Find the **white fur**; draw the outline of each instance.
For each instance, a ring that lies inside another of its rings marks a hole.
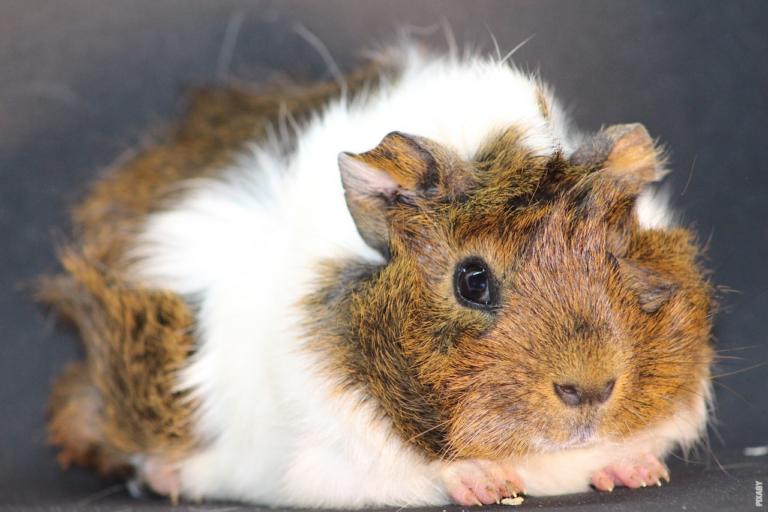
[[[671,227],[674,223],[672,208],[668,205],[670,196],[668,189],[663,188],[659,189],[649,187],[639,196],[636,205],[636,211],[641,226],[647,229],[663,229]]]
[[[219,180],[191,183],[185,198],[169,210],[151,215],[135,249],[137,275],[152,286],[167,287],[198,302],[199,348],[194,360],[180,374],[179,387],[191,390],[202,405],[197,428],[207,445],[179,465],[183,496],[232,499],[279,505],[350,507],[370,505],[423,505],[449,502],[440,478],[441,463],[431,463],[392,433],[388,421],[377,417],[358,393],[334,394],[332,383],[317,372],[316,356],[302,353],[301,317],[294,304],[313,288],[314,264],[322,259],[348,257],[380,262],[380,256],[361,241],[346,207],[336,159],[340,151],[363,152],[373,148],[392,130],[429,137],[456,150],[463,158],[472,158],[488,136],[515,125],[525,131],[525,144],[536,154],[548,155],[560,148],[569,155],[575,148],[561,109],[551,96],[547,97],[550,119],[543,118],[536,100],[537,82],[505,64],[479,59],[427,58],[409,46],[401,51],[403,72],[396,83],[354,101],[335,101],[302,128],[295,151],[286,157],[271,146],[256,146]],[[527,460],[519,469],[531,491],[546,495],[587,489],[588,469],[611,461],[614,447],[570,451]],[[697,438],[703,413],[695,412],[690,421],[697,426],[663,426],[626,444],[627,457],[640,449],[661,454],[677,440]]]

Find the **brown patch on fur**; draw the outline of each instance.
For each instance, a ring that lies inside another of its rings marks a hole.
[[[176,371],[184,366],[194,349],[194,318],[189,304],[169,291],[143,288],[132,278],[126,253],[147,215],[165,207],[176,195],[182,180],[215,176],[219,169],[229,164],[243,144],[264,139],[271,124],[278,124],[288,115],[300,122],[341,92],[336,82],[311,86],[273,86],[260,91],[237,88],[201,90],[194,94],[187,115],[165,141],[146,147],[136,158],[95,184],[83,203],[74,210],[75,242],[60,255],[66,273],[40,280],[38,299],[49,304],[78,329],[86,350],[86,362],[67,370],[54,386],[50,403],[49,442],[61,448],[59,459],[63,466],[74,463],[96,467],[102,474],[129,472],[131,456],[159,456],[158,461],[174,462],[200,445],[192,429],[196,404],[188,395],[175,389]],[[387,64],[374,64],[346,78],[351,93],[373,85]]]
[[[340,389],[357,386],[371,395],[400,438],[419,447],[431,457],[504,459],[542,450],[557,450],[590,434],[620,441],[679,413],[699,399],[700,383],[708,379],[712,355],[710,339],[711,288],[697,262],[699,254],[694,235],[686,229],[652,230],[642,229],[632,212],[648,167],[616,155],[643,154],[642,163],[650,148],[635,130],[621,127],[603,131],[569,161],[557,153],[548,158],[532,156],[519,142],[520,134],[512,129],[491,141],[470,166],[474,175],[460,196],[450,200],[443,194],[421,192],[385,205],[390,259],[384,266],[372,267],[353,262],[329,262],[322,267],[319,291],[307,300],[311,349],[324,353],[330,377],[344,376]],[[469,307],[457,298],[457,267],[468,261],[485,266],[494,295],[491,305]],[[402,164],[423,170],[422,159],[403,161],[399,155],[386,165],[384,153],[366,162],[384,172],[397,184],[419,183],[418,177],[401,180]],[[585,399],[569,404],[557,393],[557,386],[570,386]],[[437,164],[429,173],[449,176],[458,166]],[[603,172],[607,161],[628,163],[629,168]],[[434,161],[453,162],[457,157],[442,157]]]
[[[58,455],[58,461],[62,467],[67,467],[73,463],[98,468],[101,473],[112,473],[118,470],[127,470],[128,461],[120,454],[108,451],[101,426],[101,415],[100,411],[102,400],[88,373],[88,369],[84,363],[69,366],[55,384],[49,402],[49,409],[55,412],[48,426],[50,443],[64,448]]]
[[[118,279],[98,270],[94,264],[73,252],[65,252],[61,257],[68,275],[45,280],[38,298],[55,307],[63,318],[77,328],[85,347],[86,362],[71,368],[56,382],[51,399],[50,441],[62,448],[59,460],[65,465],[73,462],[97,467],[104,474],[124,469],[132,455],[158,454],[171,461],[189,452],[196,444],[190,421],[196,407],[186,394],[175,389],[175,374],[192,353],[194,341],[192,337],[193,318],[187,304],[179,297],[167,291],[130,288]]]

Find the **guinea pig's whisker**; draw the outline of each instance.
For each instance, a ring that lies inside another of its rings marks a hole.
[[[751,346],[742,347],[738,347],[727,349],[719,349],[715,351],[716,354],[720,354],[725,352],[729,352],[745,350],[759,348],[761,347],[758,345],[753,345]]]
[[[129,487],[125,484],[119,484],[107,488],[103,490],[96,493],[90,495],[74,503],[75,507],[84,507],[104,498],[108,497],[123,491]]]
[[[655,440],[656,438],[652,430],[646,421],[637,413],[631,409],[627,407],[623,408],[635,416],[636,416],[643,422],[652,438]],[[630,401],[637,402],[636,400],[632,400]],[[641,403],[642,405],[642,402],[638,402]]]
[[[666,396],[661,395],[639,388],[630,388],[633,389],[633,390],[663,399],[680,406],[684,408],[685,405],[678,401]]]
[[[692,390],[682,385],[680,385],[677,389],[693,394],[700,397],[706,401],[707,405],[712,406],[714,405],[714,401],[712,397],[707,395],[706,393],[702,393],[695,390]]]
[[[753,370],[753,369],[767,365],[768,361],[760,363],[744,368],[727,373],[724,374],[714,375],[711,376],[712,379],[720,378],[741,373],[745,371]]]
[[[702,436],[700,442],[707,450],[721,469],[727,474],[727,472],[715,455],[713,451],[709,440],[709,436],[705,432]],[[684,417],[679,413],[674,413],[673,417],[677,417],[690,425],[695,426],[691,421]],[[658,410],[659,409],[655,407],[636,400],[631,400],[634,401]],[[688,458],[681,458],[681,460],[688,462]],[[662,397],[662,398],[672,401],[669,397]],[[638,391],[643,391],[648,394],[653,394],[643,390]],[[634,412],[627,408],[630,412]],[[642,421],[642,419],[638,414],[638,416]],[[646,422],[643,420],[644,424]]]
[[[649,392],[650,391],[635,388],[635,390],[666,400],[671,403],[673,403],[682,407],[686,407],[678,401],[674,400],[669,397],[664,396]],[[679,412],[675,412],[673,416],[678,418],[682,420],[689,425],[696,428],[697,426],[688,419],[683,416]],[[648,405],[652,408],[659,410],[658,407]],[[682,429],[678,426],[682,434],[683,433]],[[686,392],[690,390],[685,389]],[[682,387],[678,389],[683,389]],[[675,423],[676,427],[678,425]]]
[[[625,447],[627,442],[624,433],[620,431],[621,433],[622,439],[624,443]],[[624,420],[624,423],[627,428],[627,432],[630,432],[631,430],[626,420]]]
[[[706,362],[688,361],[662,360],[656,360],[653,362],[653,366],[664,365],[684,365],[705,366],[709,366],[710,364]],[[738,363],[717,363],[720,365],[729,365],[738,366]]]
[[[723,383],[715,380],[711,380],[712,383],[721,387],[725,389],[730,392],[742,401],[747,405],[751,406],[755,406],[747,400],[740,394],[730,387]]]
[[[712,358],[717,359],[731,359],[735,360],[746,361],[747,359],[745,358],[733,356],[729,356],[717,355],[717,354]]]
[[[444,421],[444,422],[439,423],[430,428],[423,431],[411,437],[407,442],[411,443],[418,438],[434,430],[442,427],[449,423],[448,421]]]

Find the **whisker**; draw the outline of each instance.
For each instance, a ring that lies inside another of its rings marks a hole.
[[[715,355],[714,358],[717,359],[730,359],[735,360],[746,361],[747,359],[745,358],[733,356],[729,356]]]
[[[683,190],[680,195],[681,197],[684,196],[691,181],[697,158],[698,155],[696,154],[693,159],[686,184]]]
[[[742,347],[738,347],[727,349],[721,349],[714,351],[717,353],[731,352],[736,351],[747,350],[751,349],[760,348],[760,345],[753,345],[751,346]]]
[[[724,374],[717,375],[713,375],[712,378],[719,378],[737,374],[740,373],[760,367],[765,366],[768,362],[764,362],[745,368]]]
[[[714,401],[712,397],[708,396],[697,391],[692,390],[681,385],[677,389],[683,390],[684,391],[698,396],[705,400],[708,405],[714,405]]]
[[[436,425],[417,434],[409,439],[408,442],[412,442],[416,439],[434,430],[442,427],[449,423],[448,419],[445,421],[440,423]]]
[[[458,47],[453,30],[447,20],[444,17],[441,22],[445,38],[449,48],[449,55],[451,60],[454,61],[458,59]]]
[[[652,430],[646,421],[637,413],[631,409],[627,407],[624,408],[624,409],[638,417],[645,425],[649,433],[654,440],[655,442],[656,438]],[[632,401],[640,403],[644,405],[648,405],[641,402],[630,399],[630,401]]]
[[[731,392],[732,393],[747,405],[751,406],[749,407],[754,407],[754,404],[751,403],[747,400],[740,394],[730,387],[722,383],[715,380],[712,380],[713,384],[715,384]]]
[[[531,40],[537,34],[533,34],[513,48],[510,52],[508,52],[500,62],[500,64],[504,64],[509,58],[523,46]]]
[[[644,389],[638,388],[632,388],[633,390],[663,399],[680,406],[682,407],[686,407],[686,405],[681,403],[680,402],[669,397],[650,392],[650,391]]]
[[[92,504],[96,501],[118,493],[127,489],[127,484],[118,484],[93,494],[74,503],[74,506],[78,508],[81,507]]]
[[[705,362],[685,361],[677,361],[673,360],[669,361],[659,360],[655,360],[653,363],[654,366],[661,365],[693,365],[706,366],[710,366],[710,363]],[[737,363],[719,363],[718,361],[717,366],[741,366]]]
[[[240,32],[244,18],[244,12],[241,10],[236,10],[231,16],[226,26],[224,36],[217,61],[216,70],[216,77],[220,81],[225,79],[230,67],[237,41],[238,36]]]
[[[485,26],[489,33],[493,42],[497,59],[499,65],[503,63],[498,42],[495,36],[491,30],[487,23],[485,23]]]
[[[317,36],[310,31],[302,24],[297,22],[293,26],[294,30],[310,44],[318,53],[325,63],[328,70],[340,88],[342,101],[347,101],[348,85],[336,62],[328,49]]]
[[[717,458],[713,451],[709,440],[709,436],[704,432],[702,436],[701,441],[717,464],[720,469],[726,474],[730,476],[730,475],[723,466]],[[658,410],[658,408],[651,405],[637,400],[629,399],[630,400]],[[694,426],[690,421],[678,414],[673,415],[678,417],[690,425]],[[631,409],[624,408],[632,413]],[[641,389],[650,395],[651,393]],[[661,397],[667,399],[671,401],[668,397]],[[642,419],[638,414],[638,416],[642,421]]]

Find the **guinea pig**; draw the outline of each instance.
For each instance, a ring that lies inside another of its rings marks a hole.
[[[345,507],[491,504],[520,494],[551,495],[657,484],[670,478],[663,459],[674,449],[692,447],[705,432],[710,396],[712,290],[693,231],[676,225],[666,205],[651,193],[664,172],[665,157],[641,124],[611,126],[587,136],[574,131],[552,93],[537,79],[496,58],[431,54],[405,43],[383,54],[378,61],[339,84],[262,91],[210,90],[199,93],[177,131],[98,183],[74,213],[75,235],[60,251],[64,273],[40,280],[39,296],[80,330],[86,359],[68,368],[52,389],[49,431],[63,465],[77,463],[126,478],[134,491],[146,487],[173,500],[238,500],[272,506]]]

